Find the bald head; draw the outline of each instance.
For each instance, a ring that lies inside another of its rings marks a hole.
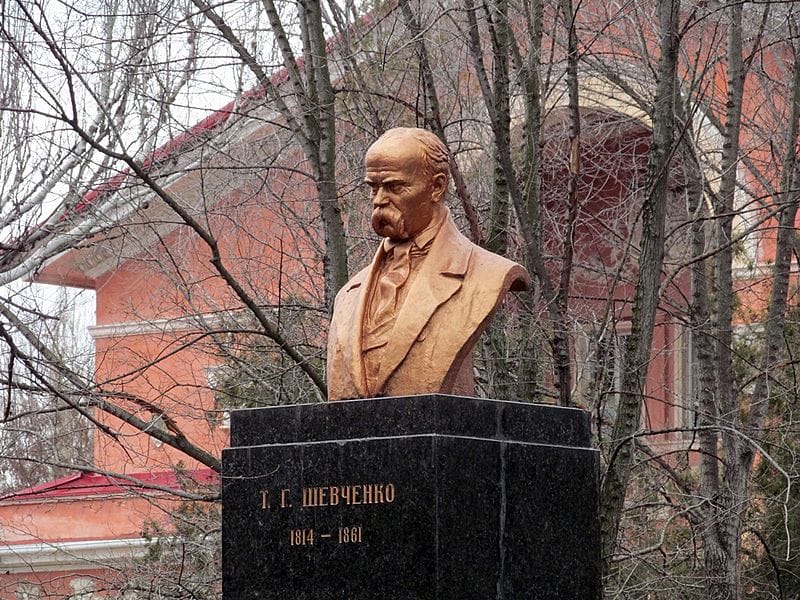
[[[386,132],[372,144],[365,156],[365,183],[370,186],[373,209],[372,225],[378,234],[396,240],[412,239],[445,210],[442,203],[447,188],[449,172],[449,156],[446,146],[437,136],[425,130],[416,128],[395,128]]]
[[[396,127],[388,130],[379,137],[368,150],[367,156],[373,147],[383,144],[387,144],[391,146],[402,145],[409,147],[413,147],[418,154],[420,161],[425,170],[425,174],[431,177],[438,174],[443,174],[449,180],[450,173],[448,148],[440,138],[432,132],[421,128],[403,127]]]

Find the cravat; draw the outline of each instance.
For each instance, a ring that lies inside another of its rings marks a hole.
[[[388,321],[393,319],[398,308],[397,301],[400,289],[408,279],[411,267],[410,258],[411,240],[397,245],[386,255],[385,266],[378,279],[373,300],[375,308],[372,317],[373,330],[378,329]]]

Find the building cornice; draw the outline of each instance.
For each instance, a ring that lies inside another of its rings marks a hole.
[[[95,340],[99,339],[141,335],[164,334],[184,331],[197,330],[210,326],[217,326],[223,321],[220,315],[192,315],[182,317],[123,322],[100,325],[89,326],[88,330],[91,337]]]
[[[96,569],[106,567],[110,564],[143,557],[147,554],[148,548],[154,541],[142,538],[112,539],[26,544],[0,544],[0,573],[26,573]]]
[[[90,335],[95,340],[99,339],[140,335],[166,334],[170,333],[192,331],[208,331],[212,329],[231,328],[237,330],[243,327],[252,326],[252,317],[248,319],[249,309],[231,309],[214,312],[198,313],[169,318],[159,318],[94,325],[87,328]],[[261,311],[273,314],[278,310],[275,306],[260,305]]]

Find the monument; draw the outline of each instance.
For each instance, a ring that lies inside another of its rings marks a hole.
[[[236,411],[231,416],[231,447],[223,452],[223,596],[224,600],[278,599],[305,600],[489,600],[596,600],[601,597],[598,510],[598,453],[591,449],[588,414],[576,409],[473,398],[472,349],[508,290],[524,289],[530,282],[524,267],[473,245],[458,232],[443,201],[448,183],[447,147],[428,131],[402,128],[388,131],[371,146],[365,158],[365,181],[371,190],[373,229],[383,237],[371,264],[347,283],[337,295],[328,346],[329,399],[337,402]]]
[[[327,374],[329,400],[434,392],[473,395],[472,349],[508,290],[524,290],[530,282],[524,267],[471,243],[458,231],[443,200],[448,185],[449,163],[447,147],[431,132],[413,128],[395,128],[385,133],[370,147],[365,158],[365,183],[371,188],[373,230],[384,237],[371,264],[351,279],[337,295],[329,336]]]

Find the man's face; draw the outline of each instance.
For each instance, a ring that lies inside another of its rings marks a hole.
[[[436,213],[442,195],[439,191],[446,177],[438,175],[432,178],[426,174],[418,141],[408,138],[391,138],[377,141],[368,151],[365,158],[365,182],[370,188],[373,208],[372,225],[378,235],[395,240],[406,240],[412,238],[426,228]]]

